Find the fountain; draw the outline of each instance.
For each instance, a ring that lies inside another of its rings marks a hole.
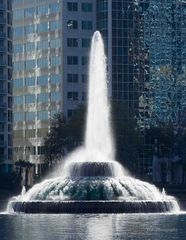
[[[114,159],[114,146],[110,122],[110,107],[108,97],[106,67],[106,58],[104,52],[104,47],[100,32],[95,32],[92,41],[89,69],[89,92],[85,142],[84,146],[77,149],[66,159],[66,163],[60,176],[46,180],[32,187],[28,192],[22,191],[22,194],[9,202],[9,211],[29,213],[116,213],[151,212],[159,212],[178,211],[179,207],[176,201],[173,197],[166,195],[164,190],[163,194],[153,185],[139,180],[126,175],[125,169]]]

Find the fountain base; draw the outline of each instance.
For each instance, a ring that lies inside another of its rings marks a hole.
[[[31,201],[25,202],[13,201],[10,203],[10,207],[14,212],[23,213],[50,213],[57,214],[61,213],[70,214],[93,213],[111,213],[109,214],[116,213],[151,213],[170,212],[174,210],[175,200],[163,201],[122,201],[116,200],[118,201]]]

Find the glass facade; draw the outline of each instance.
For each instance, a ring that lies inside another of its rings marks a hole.
[[[160,124],[173,124],[178,128],[186,126],[186,89],[185,78],[186,72],[185,68],[186,62],[186,5],[185,1],[164,1],[163,6],[160,1],[149,1],[148,4],[143,4],[144,38],[143,42],[146,49],[148,65],[147,72],[147,77],[148,83],[145,84],[146,92],[143,92],[140,99],[140,106],[141,110],[145,108],[144,104],[148,104],[149,108],[145,113],[140,115],[140,123],[142,127],[151,126],[157,126]]]
[[[41,2],[37,1],[13,0],[13,49],[14,53],[13,56],[14,70],[13,72],[14,94],[14,156],[15,161],[20,159],[32,162],[36,165],[36,174],[40,174],[40,168],[43,161],[43,148],[44,138],[49,130],[51,118],[56,112],[63,111],[68,118],[73,114],[74,110],[81,102],[85,101],[85,92],[81,98],[82,92],[86,91],[86,82],[81,80],[82,74],[87,75],[87,56],[89,51],[90,39],[95,28],[95,1],[91,0],[80,0],[76,1],[66,0],[61,1],[57,0],[50,1],[46,0]]]
[[[35,2],[26,2],[22,0],[17,1],[13,0],[13,55],[14,69],[13,71],[14,93],[14,157],[15,161],[22,159],[36,164],[36,173],[39,174],[39,167],[42,163],[43,159],[40,149],[43,145],[43,138],[48,133],[49,124],[54,112],[58,111],[62,108],[61,75],[61,18],[61,5],[58,0],[50,1],[46,1],[43,3]],[[17,152],[17,148],[22,150]],[[22,132],[21,137],[20,136],[20,131]]]
[[[10,172],[12,169],[13,158],[12,155],[12,4],[11,0],[9,1],[2,0],[0,6],[1,4],[0,13],[0,172]]]
[[[97,28],[101,31],[105,41],[108,58],[111,67],[110,74],[112,77],[112,97],[115,101],[124,103],[129,116],[131,111],[134,115],[140,130],[142,131],[151,127],[156,127],[162,124],[170,124],[179,129],[186,126],[186,91],[185,76],[186,46],[185,42],[186,26],[186,5],[185,1],[173,0],[167,0],[163,1],[159,0],[124,0],[114,0],[110,1],[106,0],[97,0]],[[150,139],[144,138],[145,151],[139,155],[139,171],[142,176],[146,175],[152,165],[152,149],[154,146]]]

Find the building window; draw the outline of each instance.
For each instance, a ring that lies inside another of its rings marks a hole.
[[[49,7],[47,6],[49,5],[41,5],[37,7],[37,14],[41,16],[41,15],[45,15],[48,14]]]
[[[12,100],[13,98],[12,97],[8,97],[8,108],[11,108],[12,106]]]
[[[4,40],[0,40],[0,50],[4,50]],[[19,43],[18,46],[20,45]],[[13,45],[16,46],[18,45]],[[13,51],[14,53],[14,48]],[[22,45],[21,44],[21,46],[22,46]],[[19,51],[19,48],[18,49]]]
[[[37,50],[44,50],[48,49],[48,40],[44,40],[42,41],[38,41],[37,44]]]
[[[8,66],[12,66],[12,56],[10,55],[8,55]]]
[[[82,29],[85,30],[92,30],[93,26],[92,25],[92,21],[82,21]]]
[[[8,26],[7,31],[8,38],[12,38],[12,30],[10,26],[9,28]]]
[[[87,65],[88,63],[88,57],[86,56],[82,56],[82,65]]]
[[[24,116],[22,112],[15,112],[14,111],[13,116],[14,121],[18,122],[21,121],[21,123],[24,119],[24,117],[22,116]],[[0,118],[2,121],[1,117],[0,115]]]
[[[48,111],[38,111],[37,114],[37,119],[40,120],[48,120]]]
[[[0,132],[4,132],[5,126],[4,124],[0,123]]]
[[[70,65],[78,65],[78,56],[67,56],[67,64]]]
[[[42,23],[41,23],[37,25],[37,31],[38,33],[47,32],[48,30],[48,23],[46,22]]]
[[[46,57],[44,58],[45,57],[37,59],[37,67],[40,68],[44,68],[48,67],[48,59]]]
[[[61,75],[51,75],[51,84],[59,84],[61,81]]]
[[[46,151],[46,150],[44,146],[39,146],[38,149],[38,155],[44,155]]]
[[[92,3],[82,3],[81,8],[82,11],[85,12],[92,12]]]
[[[78,101],[78,92],[67,92],[67,99],[71,101],[71,100],[74,101]]]
[[[29,94],[31,95],[25,95],[25,102],[26,104],[35,103],[35,95],[33,94]]]
[[[16,44],[14,45],[13,46],[13,52],[14,54],[19,53],[23,53],[23,44]],[[3,46],[2,47],[3,49]]]
[[[14,66],[13,67],[14,71],[23,71],[24,69],[24,62],[22,61],[17,61],[19,62],[14,62]],[[1,75],[1,74],[0,73],[0,75]]]
[[[35,60],[26,60],[25,63],[26,61],[25,66],[26,70],[33,70],[34,67],[35,69]]]
[[[10,41],[8,41],[8,51],[11,52],[12,52],[12,42]]]
[[[78,74],[67,74],[67,82],[72,83],[77,83],[78,81]]]
[[[23,36],[23,32],[25,32],[23,31],[23,27],[16,27],[13,29],[13,35],[14,37],[22,37]],[[0,31],[1,32],[1,31]],[[2,33],[1,34],[2,34]]]
[[[82,74],[82,83],[86,83],[88,78],[87,74]]]
[[[44,103],[48,102],[48,93],[41,93],[37,95],[37,102],[40,103]]]
[[[6,91],[5,84],[7,82],[1,81],[0,82],[0,91],[2,92]]]
[[[27,25],[29,26],[25,26],[25,34],[28,35],[26,34],[31,34],[35,32],[35,25]]]
[[[61,63],[61,57],[57,56],[53,57],[51,57],[51,66],[59,66]]]
[[[26,129],[25,132],[25,137],[28,138],[34,138],[35,136],[35,129]]]
[[[70,11],[78,11],[78,3],[76,2],[67,2],[67,10]]]
[[[72,117],[75,112],[75,110],[73,109],[68,109],[67,112],[67,116],[68,118]]]
[[[91,39],[82,39],[82,48],[89,48],[90,46]]]
[[[87,96],[86,92],[82,92],[82,101],[86,101],[87,100]]]
[[[70,29],[78,29],[78,21],[76,20],[68,20],[67,23],[67,28]]]
[[[50,24],[50,30],[52,31],[57,30],[61,28],[60,23],[60,21],[51,21]]]
[[[60,101],[61,100],[61,96],[60,92],[51,92],[51,101],[53,102]]]
[[[60,7],[59,3],[51,3],[50,6],[50,13],[58,13],[60,11]]]
[[[25,78],[25,86],[34,86],[35,84],[35,78],[33,77],[27,77],[29,78]]]
[[[48,132],[48,128],[39,128],[37,131],[37,137],[46,137]]]
[[[24,12],[25,16],[25,18],[34,17],[35,13],[35,8],[31,7],[33,8],[26,8]]]
[[[23,104],[23,96],[14,96],[14,104],[16,105]]]
[[[35,119],[35,112],[26,112],[25,115],[25,120],[28,121],[34,121]]]
[[[32,43],[26,43],[25,46],[25,50],[26,52],[30,52],[35,51],[35,43],[31,42]]]
[[[60,48],[61,46],[61,40],[59,39],[51,39],[50,43],[50,47],[53,48]]]
[[[78,39],[76,38],[67,38],[67,47],[78,47]]]
[[[13,82],[13,87],[16,89],[24,87],[23,86],[23,79],[14,79]]]
[[[48,76],[46,75],[41,76],[37,77],[37,84],[41,86],[46,86],[48,83]]]
[[[13,20],[23,19],[24,17],[24,13],[23,9],[17,9],[13,11]]]

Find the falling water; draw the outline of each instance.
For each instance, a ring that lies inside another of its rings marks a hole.
[[[114,148],[110,120],[110,106],[108,98],[107,81],[106,61],[106,57],[104,51],[104,46],[102,38],[100,32],[96,31],[93,36],[92,40],[90,56],[89,71],[89,78],[88,101],[88,109],[86,130],[85,143],[85,147],[87,151],[94,152],[98,152],[102,154],[107,160],[114,159]]]

